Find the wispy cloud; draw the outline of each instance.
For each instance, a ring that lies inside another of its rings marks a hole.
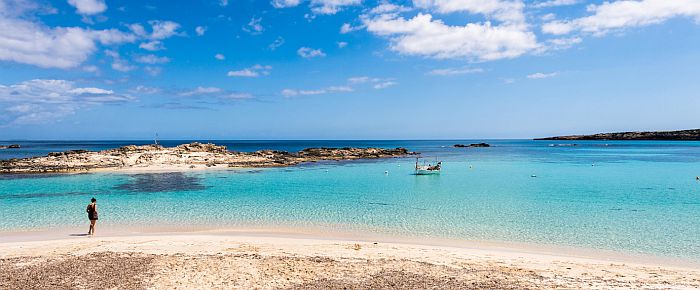
[[[261,23],[262,21],[262,17],[252,17],[248,24],[242,28],[245,31],[253,35],[257,35],[261,34],[264,30],[264,28]]]
[[[257,64],[251,67],[238,70],[230,71],[226,74],[231,77],[257,77],[267,75],[269,75],[272,68],[272,67],[268,65],[263,65]]]
[[[115,51],[111,50],[105,50],[105,55],[111,57],[113,62],[112,61],[111,67],[115,70],[122,72],[128,72],[133,70],[137,68],[137,67],[132,65],[126,60],[122,59],[119,53]]]
[[[378,89],[383,89],[388,88],[394,86],[398,84],[398,82],[392,81],[383,81],[385,82],[376,83],[373,87],[373,88]]]
[[[556,72],[549,73],[545,73],[537,72],[539,73],[535,73],[527,75],[527,78],[530,79],[542,79],[554,77],[558,75],[560,73]]]
[[[151,54],[147,54],[149,55],[145,55],[137,56],[134,60],[137,62],[149,64],[162,64],[170,62],[170,58],[166,57],[161,57]]]
[[[144,42],[139,45],[139,48],[150,51],[156,51],[165,49],[161,41],[155,40],[152,41]]]
[[[283,38],[280,36],[278,36],[268,47],[271,49],[269,50],[273,50],[273,51],[282,46],[285,42],[284,38]]]
[[[538,8],[544,8],[562,6],[573,5],[577,4],[581,2],[581,0],[547,0],[549,1],[545,1],[539,2],[534,4],[533,7]]]
[[[320,49],[314,49],[307,47],[302,47],[297,50],[297,54],[302,57],[305,58],[325,57],[327,55]]]
[[[399,83],[392,78],[380,78],[365,76],[358,76],[354,77],[348,78],[348,83],[356,85],[369,84],[375,89],[382,89],[397,85]]]
[[[0,103],[4,109],[3,119],[8,123],[17,124],[37,124],[57,121],[66,116],[74,114],[79,110],[86,107],[107,104],[119,104],[134,101],[135,97],[117,93],[112,90],[94,87],[78,87],[75,82],[65,80],[35,79],[11,85],[0,85]]]
[[[425,73],[429,75],[444,76],[458,75],[469,74],[480,73],[484,72],[484,70],[480,68],[466,68],[462,67],[464,68],[451,68],[435,69]]]
[[[344,92],[350,92],[354,91],[352,87],[348,86],[331,86],[326,88],[318,89],[305,90],[289,89],[285,89],[280,92],[285,97],[305,96],[310,95],[318,95],[331,93]]]
[[[338,12],[344,8],[343,7],[360,5],[362,2],[362,0],[310,0],[309,3],[312,12],[316,14],[334,14]],[[272,0],[271,3],[272,6],[279,9],[293,7],[297,6],[303,2],[300,0]]]

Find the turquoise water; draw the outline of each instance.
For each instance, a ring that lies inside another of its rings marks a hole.
[[[549,146],[566,142],[503,140],[490,140],[491,148],[451,148],[451,144],[471,141],[295,141],[268,143],[229,143],[231,149],[247,151],[263,148],[292,149],[315,146],[360,146],[405,147],[444,160],[443,173],[438,176],[416,176],[411,174],[414,159],[408,158],[345,162],[321,162],[286,168],[155,174],[127,174],[105,173],[47,176],[0,176],[0,232],[85,225],[84,208],[92,195],[98,199],[101,227],[128,225],[183,224],[225,228],[244,225],[313,226],[331,225],[339,230],[363,230],[403,236],[424,236],[480,240],[529,242],[651,254],[700,260],[700,181],[694,180],[700,173],[700,142],[578,142],[577,146]],[[53,144],[51,149],[64,149],[64,144]]]

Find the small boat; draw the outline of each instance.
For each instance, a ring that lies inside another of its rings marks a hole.
[[[438,161],[435,165],[429,164],[425,164],[425,162],[421,165],[420,166],[418,158],[416,158],[415,171],[415,175],[429,175],[440,174],[442,161]]]

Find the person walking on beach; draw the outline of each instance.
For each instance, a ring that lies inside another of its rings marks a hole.
[[[94,197],[91,199],[91,203],[87,206],[86,210],[88,214],[88,217],[90,221],[90,225],[88,233],[88,235],[94,235],[96,222],[98,219],[98,214],[97,209],[96,200]]]

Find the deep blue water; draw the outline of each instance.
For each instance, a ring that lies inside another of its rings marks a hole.
[[[422,153],[430,160],[437,158],[445,162],[440,176],[411,176],[414,159],[408,158],[344,162],[321,162],[286,168],[178,173],[134,174],[103,173],[41,176],[0,175],[0,232],[81,225],[85,223],[84,207],[91,196],[97,196],[100,209],[101,226],[168,224],[202,225],[225,228],[251,224],[289,226],[332,225],[340,230],[364,230],[398,235],[443,237],[477,240],[518,241],[643,253],[700,260],[700,182],[694,178],[700,175],[700,142],[630,141],[580,141],[576,142],[513,140],[448,140],[444,141],[214,141],[236,151],[267,149],[294,151],[309,147],[403,147]],[[53,142],[0,142],[0,144],[19,143],[23,147],[18,150],[0,150],[0,158],[26,157],[71,149],[100,150],[130,144],[146,144],[152,141]],[[473,143],[482,141],[492,144],[491,148],[451,148],[454,143]],[[190,141],[163,141],[167,147]]]

